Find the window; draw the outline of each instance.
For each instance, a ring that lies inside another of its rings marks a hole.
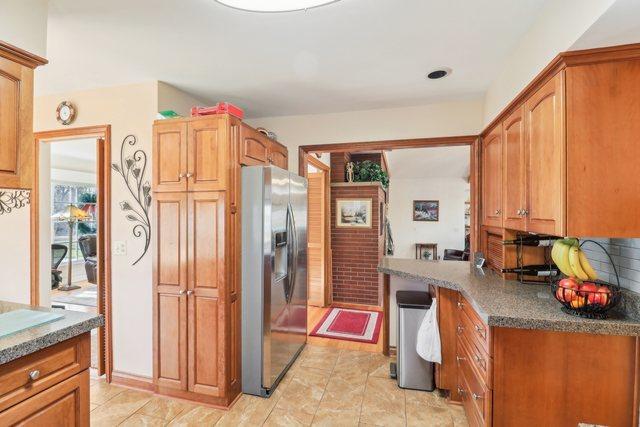
[[[88,234],[95,234],[97,229],[96,218],[96,202],[97,198],[95,185],[88,184],[64,183],[54,182],[52,185],[52,193],[51,197],[52,207],[52,243],[58,243],[69,246],[69,222],[57,219],[65,213],[69,205],[72,204],[90,214],[90,219],[80,222],[73,223],[72,249],[68,251],[66,261],[70,254],[73,261],[84,259],[77,243],[78,237]]]

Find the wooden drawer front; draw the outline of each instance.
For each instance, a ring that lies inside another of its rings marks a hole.
[[[241,129],[240,150],[240,164],[251,166],[254,165],[269,165],[269,158],[270,142],[266,136],[247,125],[243,124]]]
[[[491,399],[492,395],[491,391],[475,373],[472,366],[472,353],[464,339],[458,339],[458,355],[457,359],[458,369],[459,386],[462,390],[461,396],[465,407],[465,411],[470,419],[479,418],[481,425],[491,425],[491,421],[490,417],[491,411]]]
[[[30,426],[67,427],[76,426],[80,427],[89,426],[89,377],[88,368],[84,371],[67,379],[16,405],[0,413],[0,425],[5,426]]]
[[[469,362],[477,375],[480,377],[483,382],[488,388],[492,388],[492,360],[483,349],[472,342],[470,337],[471,333],[466,326],[462,331],[462,333],[458,335],[458,341],[463,341],[469,353]],[[460,317],[467,317],[465,313],[460,313]]]
[[[468,334],[469,341],[485,351],[490,356],[492,355],[490,349],[491,348],[489,344],[490,340],[489,328],[480,318],[465,298],[460,296],[458,307],[463,315],[459,315],[459,321],[458,329],[462,332],[467,332]]]
[[[69,340],[57,345],[16,360],[0,368],[0,411],[5,409],[63,380],[88,368],[90,353],[90,343],[88,332],[85,336]],[[30,375],[37,375],[37,379],[31,379]]]

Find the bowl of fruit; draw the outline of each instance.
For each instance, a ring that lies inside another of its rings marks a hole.
[[[581,245],[578,239],[567,238],[555,241],[551,253],[551,257],[562,273],[566,277],[562,277],[552,283],[552,290],[555,297],[563,306],[563,311],[575,315],[588,318],[607,318],[607,312],[619,303],[621,295],[617,271],[610,256],[604,247],[597,242],[589,240],[584,240]],[[613,267],[618,284],[613,284],[598,279],[598,274],[591,266],[581,246],[588,242],[596,244],[607,254]]]

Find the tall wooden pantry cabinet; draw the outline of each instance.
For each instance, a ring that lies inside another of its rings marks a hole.
[[[286,147],[268,138],[231,115],[213,115],[209,116],[155,121],[153,131],[153,159],[154,271],[153,282],[154,382],[157,393],[225,407],[230,405],[241,391],[240,368],[240,332],[241,328],[240,289],[241,285],[240,168],[243,164],[269,164],[271,159],[286,167]]]

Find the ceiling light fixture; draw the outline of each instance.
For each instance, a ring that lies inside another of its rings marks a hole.
[[[446,67],[442,67],[437,69],[436,69],[428,73],[426,77],[433,80],[440,79],[445,77],[451,74],[452,70],[451,68]]]
[[[322,6],[339,1],[340,0],[216,0],[217,2],[229,7],[241,10],[255,12],[287,12],[305,10]]]

